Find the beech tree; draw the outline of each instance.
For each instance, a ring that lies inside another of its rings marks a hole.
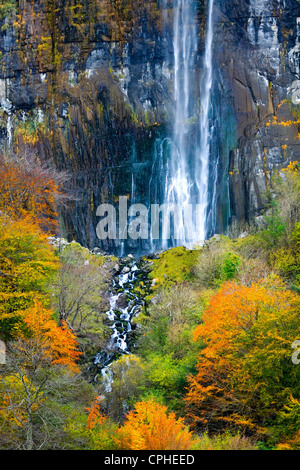
[[[65,326],[59,327],[53,317],[53,312],[44,308],[39,301],[35,300],[34,306],[30,307],[22,313],[26,331],[19,333],[19,338],[15,341],[9,343],[7,364],[4,369],[0,379],[0,388],[2,392],[0,402],[0,422],[8,435],[14,435],[19,440],[19,445],[29,450],[36,448],[35,435],[39,446],[43,446],[47,439],[47,414],[46,410],[48,397],[64,386],[73,386],[75,374],[79,372],[76,362],[80,354],[77,349],[77,341],[72,332]],[[39,430],[42,425],[45,433],[44,440],[40,440],[36,426]]]
[[[117,430],[115,439],[120,449],[129,450],[190,450],[195,442],[192,434],[184,424],[182,418],[176,419],[175,413],[168,413],[167,407],[155,402],[152,398],[149,400],[136,403],[134,409],[127,416],[125,423]]]
[[[22,311],[26,310],[30,305],[33,305],[33,299],[39,297],[41,301],[45,302],[44,287],[46,283],[58,268],[58,261],[53,249],[49,244],[46,236],[31,219],[26,217],[17,221],[13,221],[4,216],[0,216],[0,320],[1,336],[5,339],[9,339],[17,336],[19,328],[22,328]]]
[[[92,397],[93,392],[92,388],[79,374],[75,373],[66,365],[54,364],[49,355],[49,348],[33,339],[20,339],[10,343],[7,352],[7,363],[2,369],[0,379],[0,426],[1,430],[0,441],[1,449],[20,449],[30,450],[63,448],[65,444],[65,438],[69,440],[67,445],[71,445],[71,437],[66,426],[71,416],[75,419],[84,414],[84,408]]]
[[[56,233],[58,228],[57,215],[57,204],[58,200],[62,201],[64,197],[61,188],[66,179],[66,175],[49,169],[41,164],[38,158],[30,154],[25,154],[22,159],[15,159],[11,155],[8,159],[0,155],[0,211],[15,220],[29,216],[45,231],[52,234]]]
[[[299,396],[299,371],[291,362],[291,345],[300,335],[299,319],[300,299],[298,295],[286,289],[284,283],[278,278],[273,276],[247,287],[231,282],[226,283],[212,299],[203,317],[203,323],[196,328],[194,335],[196,341],[203,340],[205,345],[198,358],[197,374],[189,377],[189,387],[186,399],[190,421],[201,428],[216,432],[228,427],[232,427],[251,432],[260,432],[261,427],[272,420],[289,402],[291,396]]]

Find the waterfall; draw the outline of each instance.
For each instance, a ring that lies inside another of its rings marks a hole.
[[[206,38],[203,50],[203,55],[199,54],[200,45],[198,0],[173,0],[173,10],[169,8],[169,1],[162,0],[164,31],[162,42],[164,50],[164,61],[162,67],[164,80],[170,87],[172,99],[166,108],[167,124],[158,135],[152,149],[151,162],[142,161],[137,143],[133,144],[131,159],[132,174],[126,190],[132,206],[137,203],[144,204],[148,213],[149,224],[147,241],[143,236],[138,240],[121,239],[118,248],[118,256],[122,257],[127,253],[137,252],[141,254],[183,245],[190,248],[197,242],[201,242],[213,234],[215,227],[217,200],[220,193],[217,186],[219,179],[219,156],[218,149],[214,149],[217,145],[217,125],[213,115],[212,99],[213,79],[213,41],[214,33],[213,22],[214,0],[207,0]],[[150,170],[146,176],[142,170],[144,163]]]
[[[212,63],[213,55],[213,0],[209,0],[208,22],[204,62],[204,72],[200,90],[201,104],[200,127],[200,143],[199,158],[196,160],[200,167],[197,171],[197,176],[196,180],[199,197],[199,202],[201,211],[200,216],[200,222],[199,240],[204,240],[207,233],[207,225],[209,198],[209,178],[210,174],[209,167],[210,149],[211,137],[210,118],[211,94],[213,79],[213,67]]]
[[[174,83],[173,87],[174,109],[174,118],[173,141],[166,193],[166,198],[165,202],[169,205],[175,204],[180,206],[183,210],[186,205],[191,204],[191,182],[189,168],[189,119],[191,115],[191,70],[194,65],[197,48],[197,37],[196,26],[194,20],[196,12],[190,0],[178,0],[174,18],[174,40],[173,44],[174,56]],[[179,231],[179,242],[185,242],[184,222],[182,219]],[[166,227],[163,227],[163,237],[165,239]]]
[[[197,77],[197,51],[198,47],[197,34],[197,10],[195,2],[191,0],[177,0],[174,17],[174,39],[173,43],[174,61],[173,95],[174,103],[174,118],[173,133],[169,150],[169,160],[166,165],[163,184],[164,188],[164,203],[170,206],[175,205],[181,208],[181,213],[177,221],[176,234],[171,241],[166,240],[167,227],[163,225],[163,248],[183,244],[188,245],[196,241],[205,240],[207,233],[207,225],[208,211],[214,190],[209,183],[210,177],[210,160],[211,124],[210,120],[211,104],[211,95],[213,79],[213,0],[209,1],[207,20],[207,30],[203,68],[201,80]],[[192,214],[185,209],[189,206],[194,208]]]

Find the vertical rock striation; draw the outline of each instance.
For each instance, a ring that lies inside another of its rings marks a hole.
[[[263,207],[262,193],[266,190],[272,170],[285,167],[290,160],[300,160],[299,111],[299,37],[300,17],[299,2],[295,0],[252,0],[240,2],[229,0],[219,2],[217,40],[217,60],[219,71],[220,88],[224,91],[224,98],[233,111],[236,127],[236,145],[230,149],[230,162],[229,173],[230,183],[231,215],[239,220],[251,220]]]

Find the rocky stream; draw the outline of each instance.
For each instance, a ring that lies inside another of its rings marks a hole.
[[[140,258],[136,259],[131,254],[119,260],[118,270],[113,277],[111,287],[107,293],[110,309],[106,312],[107,322],[111,331],[111,335],[106,348],[98,352],[93,359],[93,363],[97,368],[97,373],[94,378],[95,381],[101,380],[103,387],[106,392],[110,391],[113,378],[111,367],[112,363],[123,355],[129,355],[134,350],[135,346],[136,330],[139,329],[139,324],[135,321],[146,305],[144,297],[149,290],[153,282],[149,279],[148,274],[152,264],[151,259]],[[142,296],[136,288],[142,283],[144,292]],[[150,258],[157,255],[150,255]]]

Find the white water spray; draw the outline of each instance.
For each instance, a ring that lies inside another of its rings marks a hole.
[[[207,215],[209,200],[209,164],[211,137],[210,117],[211,101],[211,93],[213,81],[213,0],[210,0],[209,4],[208,21],[205,52],[204,65],[204,73],[200,89],[201,104],[200,127],[200,144],[199,157],[196,162],[200,164],[200,170],[197,174],[196,182],[199,196],[199,202],[201,209],[200,219],[202,222],[200,226],[199,240],[204,240],[207,232]]]
[[[211,94],[213,78],[213,0],[209,1],[206,42],[202,77],[200,86],[200,118],[198,115],[199,111],[196,107],[195,98],[195,73],[197,54],[197,44],[196,11],[195,2],[188,0],[177,0],[174,19],[174,113],[173,144],[171,148],[171,158],[166,170],[165,203],[169,205],[175,204],[181,206],[183,213],[186,205],[196,204],[201,206],[201,210],[197,212],[197,220],[183,220],[179,228],[180,238],[176,240],[176,244],[183,244],[187,245],[192,242],[204,240],[207,232],[207,214],[210,196],[209,179],[209,168],[211,133],[210,119],[211,103]],[[194,233],[194,240],[186,240],[186,233]],[[199,121],[199,129],[195,133],[195,125]]]

